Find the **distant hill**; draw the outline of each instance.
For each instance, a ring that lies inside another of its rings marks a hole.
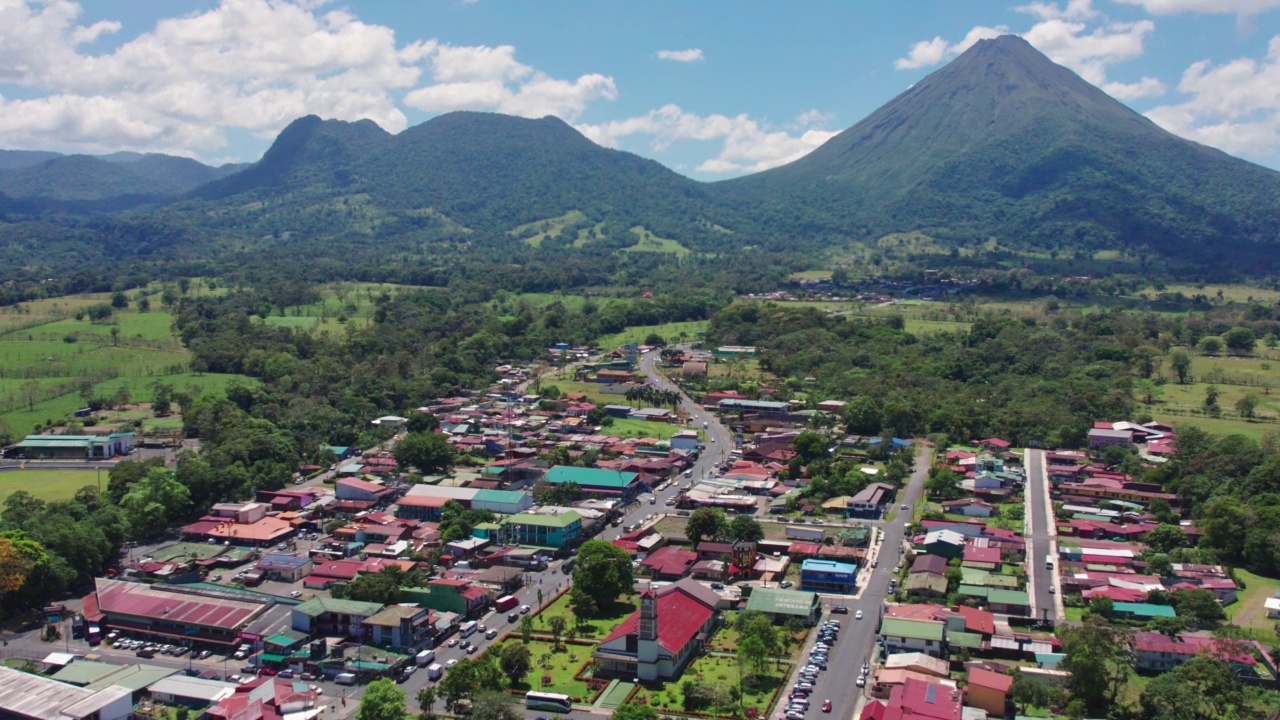
[[[714,195],[742,211],[800,213],[809,224],[875,237],[892,232],[923,230],[961,240],[978,240],[993,237],[1067,250],[1147,245],[1161,252],[1181,252],[1189,242],[1210,253],[1224,243],[1273,242],[1280,236],[1280,174],[1170,134],[1049,59],[1019,37],[1007,36],[983,41],[805,157],[779,168],[714,185]]]
[[[33,208],[45,207],[52,210],[113,211],[168,202],[195,188],[227,175],[242,166],[232,165],[214,168],[191,159],[159,154],[117,153],[103,157],[19,151],[0,151],[0,192]]]

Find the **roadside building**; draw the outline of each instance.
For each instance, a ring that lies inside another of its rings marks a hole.
[[[127,455],[134,443],[134,434],[130,432],[105,435],[28,435],[21,441],[4,449],[3,456],[7,458],[48,459],[106,459],[119,456]]]
[[[314,637],[344,637],[355,640],[363,640],[366,634],[365,620],[379,613],[384,607],[378,603],[323,597],[317,597],[292,608],[291,626],[294,630],[308,634]]]
[[[815,622],[820,612],[820,599],[817,593],[812,592],[760,587],[754,587],[751,593],[745,610],[765,613],[775,624],[794,617],[809,625]]]
[[[920,652],[936,657],[942,657],[945,631],[943,622],[931,620],[886,617],[882,622],[880,633],[884,640],[884,645],[887,653]]]
[[[363,624],[368,630],[367,641],[374,646],[398,648],[411,648],[415,650],[429,646],[435,631],[430,620],[430,609],[409,605],[391,605],[364,620]]]
[[[83,598],[83,615],[89,622],[99,622],[112,629],[165,642],[192,641],[230,646],[238,642],[238,634],[250,623],[270,610],[275,602],[268,596],[240,593],[228,589],[194,588],[127,582],[100,578],[95,580],[95,591]]]
[[[570,483],[576,484],[584,494],[611,497],[618,497],[628,502],[633,500],[646,487],[636,472],[613,471],[594,468],[581,468],[569,466],[553,466],[543,476],[542,481],[554,486]]]
[[[112,686],[98,690],[82,688],[37,675],[23,672],[0,665],[0,716],[28,720],[125,720],[131,717],[133,707],[132,692],[124,687]]]
[[[896,494],[896,489],[892,486],[882,483],[872,483],[849,498],[846,508],[846,516],[852,518],[880,518]]]
[[[965,701],[967,705],[985,710],[992,716],[1001,717],[1005,715],[1008,698],[1014,680],[1012,676],[977,667],[970,667],[966,678]]]
[[[313,563],[310,556],[280,553],[268,553],[263,555],[257,564],[257,570],[261,572],[266,579],[274,580],[279,582],[292,583],[300,580],[312,571]]]
[[[647,589],[640,595],[640,608],[625,620],[595,648],[593,656],[599,662],[602,673],[629,680],[637,678],[643,681],[668,680],[678,677],[685,665],[703,646],[718,621],[716,607],[720,597],[692,579],[685,579],[657,589]]]
[[[801,565],[800,586],[802,590],[827,593],[856,594],[857,564],[810,558],[803,561]]]
[[[556,514],[547,514],[523,512],[504,519],[501,524],[501,537],[508,543],[555,549],[577,546],[583,538],[583,516],[577,510],[567,510]]]

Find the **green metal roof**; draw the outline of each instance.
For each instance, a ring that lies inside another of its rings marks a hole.
[[[530,525],[538,525],[552,527],[567,527],[576,521],[580,521],[582,517],[578,512],[571,510],[555,514],[518,513],[507,518],[504,523],[512,523]]]
[[[100,678],[117,671],[125,666],[117,664],[85,660],[78,660],[65,666],[49,677],[55,680],[73,685],[84,686]]]
[[[950,646],[957,647],[975,649],[981,648],[983,641],[983,636],[977,633],[961,632],[952,632],[947,634],[947,639]]]
[[[524,498],[525,493],[521,491],[509,491],[489,489],[479,489],[472,501],[473,503],[477,501],[496,503],[518,504]]]
[[[594,468],[582,468],[567,466],[556,466],[549,469],[542,479],[551,484],[558,484],[572,482],[584,487],[595,487],[624,488],[635,482],[638,473],[606,470]]]
[[[988,596],[990,589],[985,587],[972,585],[962,584],[957,588],[957,594],[961,596],[984,598]]]
[[[294,612],[299,612],[310,617],[317,617],[327,612],[368,617],[374,615],[382,609],[383,605],[376,603],[325,597],[315,597],[293,608]]]
[[[1003,588],[989,588],[987,594],[987,598],[990,603],[995,603],[1011,605],[1030,605],[1029,595],[1026,591],[1002,589]]]
[[[800,617],[809,616],[818,602],[818,595],[812,592],[758,587],[753,589],[747,605],[747,610],[753,610],[771,614],[791,615]]]
[[[261,662],[274,663],[282,663],[288,660],[288,655],[268,653],[263,652],[258,657]]]
[[[1176,612],[1173,607],[1161,604],[1143,603],[1115,602],[1113,605],[1113,611],[1117,613],[1124,613],[1144,617],[1176,617]]]
[[[122,437],[132,436],[134,433],[116,433],[105,436],[93,435],[28,435],[15,446],[26,448],[41,448],[64,447],[86,448],[105,444],[112,440]]]
[[[880,635],[887,637],[896,637],[934,641],[938,642],[942,640],[944,628],[941,622],[900,618],[886,618],[882,621]]]
[[[353,661],[345,664],[345,666],[355,670],[363,670],[382,671],[387,669],[389,665],[385,663],[381,663],[364,661]]]
[[[284,632],[278,633],[266,638],[265,642],[269,644],[285,647],[289,647],[304,640],[305,636],[290,630]]]
[[[178,673],[178,669],[149,665],[129,665],[116,672],[101,678],[86,686],[88,690],[98,690],[113,686],[119,686],[134,692],[144,689],[165,678]]]

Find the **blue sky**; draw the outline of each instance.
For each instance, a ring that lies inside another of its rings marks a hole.
[[[287,122],[305,113],[344,119],[371,118],[393,133],[455,108],[562,117],[598,143],[648,156],[694,178],[714,180],[772,167],[795,159],[862,118],[981,38],[1013,32],[1173,132],[1280,169],[1280,0],[892,0],[790,3],[740,2],[570,2],[246,0],[0,0],[0,147],[71,152],[152,151],[189,155],[207,162],[254,161]]]

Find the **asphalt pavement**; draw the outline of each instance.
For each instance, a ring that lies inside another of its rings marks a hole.
[[[1056,538],[1053,532],[1053,516],[1048,494],[1048,481],[1043,450],[1027,449],[1024,456],[1026,479],[1024,491],[1025,496],[1029,530],[1027,540],[1026,564],[1029,571],[1029,587],[1033,608],[1033,615],[1040,619],[1063,620],[1059,605],[1057,571]],[[1053,558],[1053,567],[1046,565],[1046,558]],[[1056,592],[1050,592],[1051,586]]]

